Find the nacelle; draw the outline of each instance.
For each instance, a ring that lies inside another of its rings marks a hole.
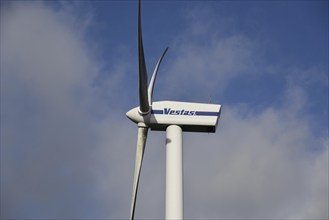
[[[181,127],[183,131],[198,132],[207,132],[212,133],[216,131],[216,127],[220,116],[221,109],[221,105],[213,104],[192,103],[188,102],[164,101],[160,101],[158,102],[153,102],[152,105],[151,112],[146,115],[142,115],[139,111],[139,107],[134,108],[126,113],[127,117],[136,123],[143,123],[149,127],[153,130],[166,130],[167,126],[172,125],[177,125]]]

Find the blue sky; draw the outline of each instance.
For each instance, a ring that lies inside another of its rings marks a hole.
[[[271,219],[324,219],[328,217],[328,1],[143,1],[142,6],[143,34],[146,59],[149,75],[163,50],[170,46],[158,74],[154,92],[154,100],[174,100],[223,104],[223,110],[216,134],[184,133],[184,178],[185,218],[190,219],[252,218]],[[137,129],[125,116],[125,112],[138,105],[137,78],[137,1],[1,1],[1,219],[47,218],[64,219],[72,218],[87,219],[127,219],[129,215]],[[147,143],[135,216],[142,219],[163,219],[164,213],[165,133],[150,131]]]

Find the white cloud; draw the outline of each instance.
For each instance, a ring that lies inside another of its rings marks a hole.
[[[174,99],[178,96],[187,99],[199,100],[208,101],[210,96],[224,96],[224,92],[232,81],[238,77],[252,77],[263,74],[265,69],[260,61],[263,53],[259,44],[266,44],[260,40],[252,39],[240,32],[232,31],[233,27],[229,26],[234,24],[231,18],[217,15],[215,11],[207,4],[202,4],[194,8],[190,8],[185,11],[185,23],[186,27],[175,38],[173,42],[167,58],[170,65],[167,69],[162,70],[165,74],[158,76],[164,78],[158,82],[159,86],[156,91],[162,99],[167,98]]]
[[[254,67],[255,63],[252,59],[256,57],[254,45],[252,43],[249,39],[242,35],[235,35],[223,38],[221,38],[216,34],[211,35],[206,43],[185,40],[188,38],[188,33],[183,40],[179,42],[175,48],[172,66],[164,76],[165,80],[160,85],[163,89],[158,89],[162,94],[163,97],[175,97],[179,96],[199,98],[206,98],[199,96],[206,94],[223,94],[223,92],[232,79],[242,75],[257,74]],[[192,89],[179,89],[182,88],[194,88]]]
[[[185,145],[186,155],[186,177],[185,181],[186,187],[185,194],[187,198],[186,214],[188,218],[260,218],[264,219],[271,218],[328,218],[328,145],[313,137],[308,120],[300,113],[302,106],[297,111],[291,111],[289,102],[293,99],[287,98],[287,106],[277,109],[269,108],[258,114],[254,114],[249,111],[243,113],[239,108],[226,106],[223,110],[218,135],[189,135]],[[320,145],[321,152],[311,152]]]
[[[95,211],[90,212],[87,209],[93,201],[97,205],[95,194],[97,183],[94,179],[92,165],[94,160],[90,153],[94,148],[97,142],[95,138],[94,123],[88,112],[88,100],[93,91],[90,85],[98,64],[92,60],[85,45],[77,35],[80,29],[72,25],[59,14],[45,7],[39,2],[19,3],[15,2],[1,8],[1,177],[1,217],[8,218],[43,218],[94,217]]]

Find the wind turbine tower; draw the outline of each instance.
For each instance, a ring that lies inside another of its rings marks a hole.
[[[131,208],[130,219],[134,219],[135,208],[140,174],[147,136],[149,129],[159,131],[166,131],[166,179],[165,212],[165,219],[179,220],[183,218],[183,169],[182,132],[200,132],[215,133],[221,110],[221,105],[215,104],[196,103],[171,101],[153,101],[152,99],[154,84],[160,64],[168,49],[167,47],[160,57],[156,65],[149,83],[145,61],[142,37],[141,16],[141,5],[140,0],[138,2],[138,49],[139,71],[139,106],[130,110],[126,114],[128,118],[137,124],[138,128],[136,157]]]

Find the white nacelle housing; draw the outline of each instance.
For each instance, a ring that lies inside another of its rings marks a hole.
[[[143,123],[149,127],[153,130],[166,130],[168,125],[177,125],[181,127],[183,131],[200,132],[207,132],[211,133],[215,132],[219,117],[220,117],[221,105],[213,104],[206,104],[185,102],[165,101],[160,101],[158,102],[153,102],[150,114],[146,114],[144,117],[139,111],[139,108],[137,107],[131,110],[126,113],[127,117],[136,123]]]

